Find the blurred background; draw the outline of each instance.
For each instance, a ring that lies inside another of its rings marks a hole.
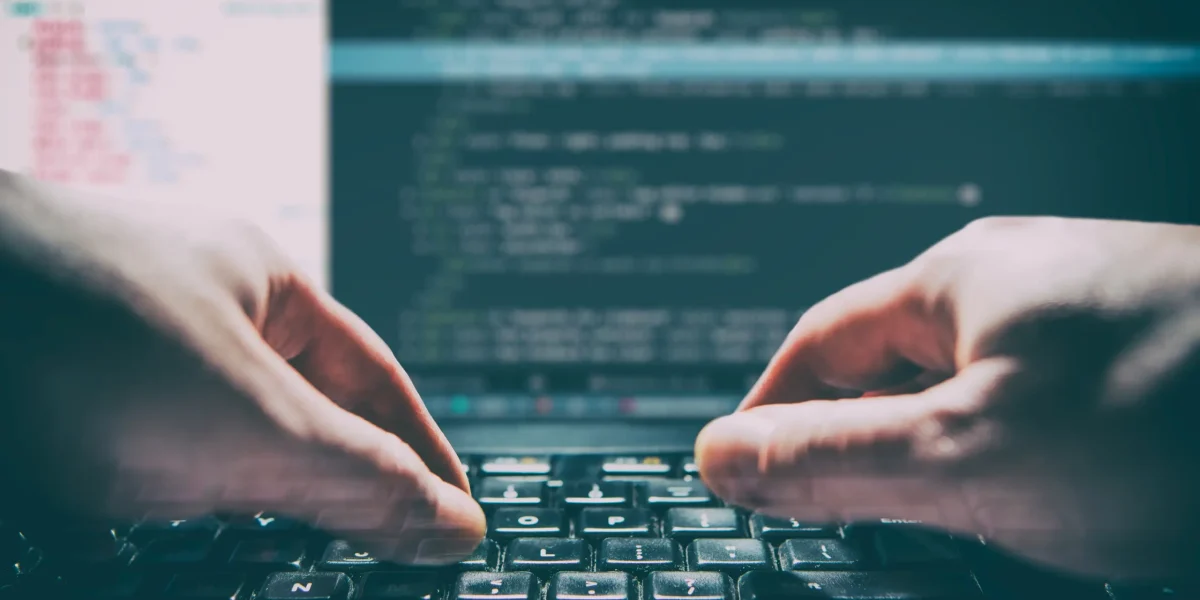
[[[159,202],[197,203],[235,211],[260,222],[309,272],[379,331],[411,372],[437,418],[712,417],[734,407],[804,308],[857,279],[900,264],[976,217],[1001,214],[1039,214],[1195,222],[1200,215],[1200,4],[1195,2],[879,0],[772,1],[658,0],[60,0],[0,0],[0,166],[80,189]]]

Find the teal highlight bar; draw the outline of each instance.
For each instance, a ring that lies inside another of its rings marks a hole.
[[[10,3],[10,14],[16,17],[30,18],[39,16],[42,11],[42,6],[40,2],[32,1],[15,1]]]
[[[1200,46],[1108,44],[948,43],[814,44],[798,43],[503,43],[469,42],[346,42],[335,42],[330,49],[329,74],[333,82],[441,82],[489,80],[649,80],[742,81],[765,80],[951,80],[974,81],[998,80],[1200,78]]]

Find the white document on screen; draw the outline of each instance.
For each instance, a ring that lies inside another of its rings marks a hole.
[[[0,10],[0,167],[80,190],[157,202],[197,203],[256,220],[322,285],[327,284],[326,13],[323,0],[186,0],[85,0],[39,1],[4,0]]]

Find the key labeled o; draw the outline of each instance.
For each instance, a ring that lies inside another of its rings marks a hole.
[[[533,515],[522,515],[517,520],[519,524],[527,526],[536,525],[539,521],[538,517]]]

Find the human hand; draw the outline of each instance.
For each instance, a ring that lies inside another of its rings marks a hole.
[[[735,504],[777,516],[839,519],[913,518],[958,533],[983,535],[991,543],[1046,565],[1089,576],[1154,577],[1188,574],[1200,563],[1196,461],[1200,456],[1194,428],[1200,379],[1200,227],[1052,218],[1000,218],[980,220],[936,245],[906,265],[850,287],[816,305],[801,318],[737,413],[711,423],[698,438],[696,452],[703,479],[719,494]],[[865,391],[864,397],[838,400],[836,389]]]
[[[482,539],[485,521],[452,449],[423,406],[413,385],[382,340],[354,315],[303,276],[257,228],[190,209],[83,197],[43,188],[0,171],[0,331],[0,474],[6,478],[2,504],[28,530],[50,532],[61,522],[140,518],[146,511],[176,520],[215,512],[264,511],[312,523],[375,553],[379,558],[404,563],[445,563],[467,555]]]

